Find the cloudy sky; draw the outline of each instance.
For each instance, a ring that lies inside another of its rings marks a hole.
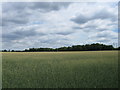
[[[44,47],[48,47],[53,48],[65,46],[89,44],[94,43],[113,44],[114,42],[114,44],[118,42],[118,3],[112,2],[95,3],[89,2],[90,3],[80,2],[73,3],[63,2],[13,2],[5,2],[1,4],[0,5],[2,5],[2,23],[0,23],[2,27],[2,41],[3,49],[21,49],[30,48],[35,47],[33,48]]]

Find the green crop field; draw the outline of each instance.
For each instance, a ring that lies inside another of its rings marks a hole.
[[[117,88],[118,86],[118,51],[81,51],[79,52],[3,52],[2,55],[2,70],[3,70],[2,75],[3,81],[2,79],[2,84],[3,88]]]

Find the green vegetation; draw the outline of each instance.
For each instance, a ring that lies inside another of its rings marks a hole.
[[[3,80],[2,85],[3,83],[3,88],[117,88],[118,82],[118,51],[83,51],[79,52],[2,52],[3,64]]]
[[[100,44],[98,43],[94,43],[92,44],[78,45],[74,45],[66,47],[54,48],[31,48],[23,50],[2,50],[2,52],[38,52],[49,51],[47,52],[56,51],[95,51],[108,50],[120,50],[120,47],[116,48],[111,45]]]

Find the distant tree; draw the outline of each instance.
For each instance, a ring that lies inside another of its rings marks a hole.
[[[120,47],[118,47],[118,50],[120,50]]]
[[[3,52],[7,52],[6,48],[4,51],[3,49]]]
[[[11,50],[11,52],[14,52],[14,50]]]
[[[30,50],[26,49],[23,51],[27,52]]]
[[[93,43],[93,44],[79,45],[75,45],[67,47],[63,47],[57,48],[53,49],[55,48],[31,48],[23,50],[22,52],[38,52],[47,51],[92,51],[105,50],[115,50],[119,49],[120,51],[120,47],[115,49],[112,45],[108,45],[97,43]],[[3,50],[3,52],[7,52],[7,50]],[[15,52],[21,52],[20,50],[16,51]],[[11,53],[12,52],[14,52],[14,49],[13,51],[12,49]],[[9,49],[8,51],[10,51]]]

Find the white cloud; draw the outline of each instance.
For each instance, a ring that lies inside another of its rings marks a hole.
[[[54,47],[68,46],[76,44],[84,44],[89,43],[100,42],[108,44],[112,44],[113,42],[117,42],[118,38],[115,36],[119,33],[116,32],[117,28],[117,17],[118,12],[117,11],[117,7],[116,3],[56,3],[57,5],[53,4],[53,3],[49,5],[49,3],[24,3],[21,5],[18,3],[4,3],[3,6],[3,18],[2,16],[3,24],[3,49],[23,49],[31,47],[51,47],[56,48]]]

